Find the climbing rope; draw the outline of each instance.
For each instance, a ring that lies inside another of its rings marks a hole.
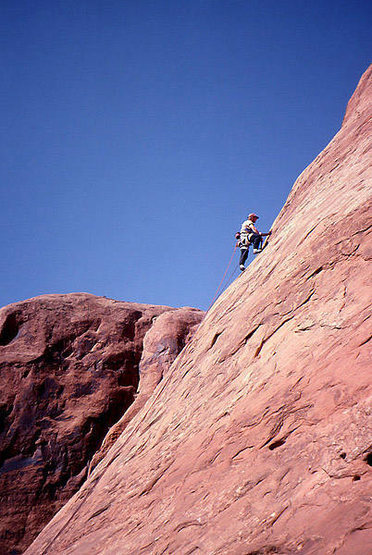
[[[236,244],[235,244],[233,252],[229,262],[222,279],[211,302],[206,312],[208,312],[211,307],[215,301],[217,297],[221,287],[225,279],[227,273],[229,269],[233,259],[238,245]],[[232,276],[235,272],[236,268],[235,268],[233,273]],[[231,275],[230,278],[228,279],[231,279]]]
[[[238,269],[239,265],[239,261],[234,268],[232,272],[229,276],[226,283],[227,284],[225,288],[226,288],[230,285],[231,281],[235,274]]]
[[[236,250],[239,244],[240,243],[236,242],[233,252],[227,267],[221,281],[211,302],[206,312],[207,313],[210,309],[218,296],[220,290],[230,266],[234,256]],[[263,234],[262,236],[266,236],[265,240],[262,246],[262,250],[265,248],[272,233],[271,229],[268,234]],[[234,275],[239,265],[238,263],[228,278],[226,288],[230,281]],[[236,235],[236,239],[240,238]]]

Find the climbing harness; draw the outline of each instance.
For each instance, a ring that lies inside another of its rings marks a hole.
[[[242,233],[238,231],[235,235],[236,242],[229,262],[220,283],[219,284],[214,296],[206,312],[207,313],[210,309],[214,303],[218,296],[221,288],[225,280],[225,278],[230,267],[235,254],[237,247],[241,248],[242,247],[248,250],[250,246],[249,236],[245,241]],[[271,234],[271,230],[266,236],[264,241],[262,245],[262,250],[267,246],[269,238]],[[239,264],[237,264],[228,278],[227,283],[229,283],[238,268]],[[241,275],[245,272],[241,272],[240,276]]]

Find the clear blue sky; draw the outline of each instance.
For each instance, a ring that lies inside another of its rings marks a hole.
[[[2,0],[0,5],[1,107],[0,163],[1,237],[1,306],[41,294],[83,291],[127,301],[207,308],[231,255],[235,232],[250,210],[260,214],[259,229],[267,230],[279,212],[297,176],[327,144],[340,127],[347,102],[370,61],[372,5],[366,1],[340,0],[93,0]]]

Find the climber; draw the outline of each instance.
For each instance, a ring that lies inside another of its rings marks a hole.
[[[262,252],[262,237],[269,236],[271,232],[267,233],[260,233],[255,226],[256,221],[259,217],[255,213],[250,213],[247,220],[244,221],[241,227],[240,236],[240,241],[239,245],[241,252],[240,260],[239,262],[241,271],[245,271],[245,263],[247,259],[250,244],[253,244],[253,253],[258,254]]]

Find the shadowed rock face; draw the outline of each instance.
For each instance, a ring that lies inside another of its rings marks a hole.
[[[197,331],[155,391],[144,410],[139,412],[78,492],[51,521],[28,550],[27,554],[96,554],[171,553],[240,554],[289,553],[359,555],[371,552],[371,513],[372,477],[370,347],[371,203],[370,130],[372,68],[368,69],[349,104],[343,127],[328,146],[298,178],[284,208],[276,220],[269,245],[216,302]]]
[[[181,350],[192,328],[200,322],[203,313],[194,309],[178,309],[121,302],[80,293],[65,295],[47,295],[5,307],[0,313],[0,553],[15,553],[23,550],[55,513],[77,490],[86,478],[88,465],[110,427],[118,421],[134,401],[139,387],[149,397],[162,376]],[[144,341],[151,344],[150,353],[143,349]]]

